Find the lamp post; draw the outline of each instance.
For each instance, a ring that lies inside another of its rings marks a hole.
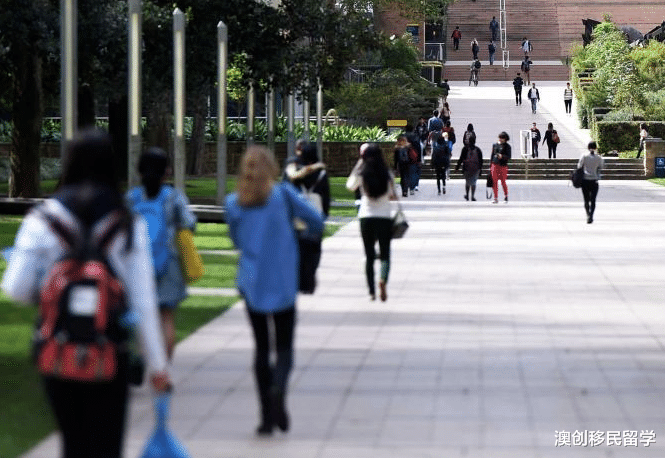
[[[319,159],[323,161],[323,140],[322,142],[323,134],[323,89],[321,83],[319,79],[317,87],[317,103],[316,107],[317,117],[317,151]]]
[[[296,143],[294,127],[295,109],[295,96],[293,93],[289,93],[287,97],[287,157],[290,159],[295,156],[295,143]]]
[[[185,15],[179,8],[175,8],[173,15],[173,47],[174,85],[173,89],[174,97],[174,182],[175,188],[184,192],[185,188],[185,165],[186,161],[184,128],[185,114],[185,100],[186,96],[185,89]]]
[[[218,54],[218,100],[217,98],[218,114],[217,151],[217,168],[216,172],[217,182],[217,203],[220,207],[224,203],[226,191],[226,173],[227,150],[226,127],[227,103],[227,71],[228,49],[228,28],[221,20],[217,26]]]
[[[128,184],[130,188],[138,185],[140,181],[137,168],[142,146],[141,108],[141,43],[142,25],[141,0],[129,0],[129,51],[128,56],[129,60],[128,73]]]
[[[68,143],[73,139],[77,125],[77,0],[61,0],[60,4],[61,8],[61,118],[61,159],[66,160]]]
[[[255,140],[255,90],[253,81],[250,82],[247,93],[247,108],[246,145],[248,148],[254,144]]]
[[[276,113],[275,109],[276,99],[275,89],[271,86],[267,96],[267,143],[268,149],[274,152],[275,150],[275,119]]]

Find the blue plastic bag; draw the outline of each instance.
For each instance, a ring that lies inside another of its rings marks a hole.
[[[152,435],[149,439],[140,458],[190,458],[190,456],[182,444],[166,426],[168,418],[171,397],[169,393],[155,396],[154,403],[156,422],[155,429]]]

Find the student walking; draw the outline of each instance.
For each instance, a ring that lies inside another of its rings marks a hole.
[[[532,114],[536,114],[537,110],[537,102],[540,101],[539,91],[538,90],[535,83],[532,83],[532,87],[529,90],[527,96],[528,98],[531,102]]]
[[[553,127],[553,123],[550,122],[547,129],[544,134],[543,143],[547,142],[548,150],[548,159],[556,159],[556,150],[560,139],[557,132]]]
[[[570,83],[567,83],[563,96],[564,100],[565,110],[567,114],[570,114],[572,109],[573,93],[573,91],[571,87],[570,88]]]
[[[490,41],[488,45],[489,63],[489,65],[493,65],[494,63],[494,58],[496,50],[496,46],[495,46],[493,41]]]
[[[2,282],[3,291],[16,301],[30,304],[40,302],[40,311],[56,311],[41,316],[39,335],[43,341],[35,348],[38,369],[62,439],[61,456],[65,458],[93,457],[118,458],[122,455],[124,432],[129,394],[128,381],[129,357],[127,351],[118,349],[125,344],[127,331],[121,320],[128,312],[135,318],[153,389],[160,393],[170,389],[166,352],[159,326],[155,281],[147,227],[144,218],[132,214],[123,201],[110,135],[97,130],[83,130],[68,146],[60,186],[54,195],[30,211],[21,224]],[[80,243],[103,257],[108,266],[99,268],[100,263],[84,254],[90,262],[84,273],[91,276],[89,285],[76,284],[72,266],[80,262],[74,253]],[[85,340],[77,340],[76,333],[88,333],[112,343],[102,348],[111,348],[103,357],[94,355]],[[67,350],[75,348],[79,354],[89,353],[86,362],[98,364],[109,371],[78,371],[83,361]],[[108,326],[103,333],[91,324],[91,316],[106,320]],[[97,298],[100,291],[111,292],[105,296],[104,306]],[[49,306],[47,298],[54,298],[56,303]],[[123,294],[126,300],[116,299]],[[68,306],[60,307],[60,300]]]
[[[402,192],[402,197],[407,197],[409,189],[412,172],[411,171],[411,161],[409,156],[410,145],[406,135],[402,134],[397,137],[394,153],[394,168],[400,178],[400,184]],[[362,162],[358,161],[357,166]]]
[[[390,266],[390,246],[392,234],[391,200],[397,200],[394,188],[394,181],[385,162],[380,148],[375,144],[367,148],[363,157],[353,170],[346,183],[346,187],[350,190],[361,189],[361,204],[358,214],[366,259],[365,266],[365,271],[370,300],[375,300],[376,296],[374,264],[376,256],[375,245],[378,239],[381,265],[379,279],[379,293],[381,301],[387,301],[387,288]]]
[[[520,68],[524,75],[524,78],[523,78],[525,86],[530,84],[530,66],[534,63],[530,60],[528,55],[526,55],[521,63]]]
[[[448,102],[444,102],[441,110],[440,117],[442,121],[444,126],[445,126],[446,122],[450,121],[451,117],[451,111]]]
[[[465,179],[465,200],[469,200],[469,193],[471,193],[471,201],[476,201],[475,194],[477,181],[482,172],[482,166],[483,162],[482,151],[475,145],[476,139],[475,134],[469,137],[468,141],[465,145],[462,150],[455,169],[457,171],[462,165],[462,169]]]
[[[289,183],[276,184],[275,179],[280,173],[273,153],[262,147],[252,146],[242,155],[236,192],[226,197],[226,219],[232,241],[240,252],[236,281],[239,293],[244,299],[255,342],[254,369],[260,407],[260,423],[255,432],[260,435],[271,435],[275,426],[285,432],[289,430],[290,422],[286,407],[287,386],[293,359],[293,340],[296,317],[296,297],[298,289],[298,246],[292,220],[297,217],[305,224],[307,233],[317,236],[322,233],[323,225],[322,215]],[[276,354],[275,362],[271,364],[271,348]]]
[[[435,171],[438,195],[446,194],[446,180],[447,170],[450,166],[451,153],[448,147],[448,133],[443,132],[432,139],[433,149],[431,161],[431,164]]]
[[[584,168],[584,178],[581,185],[584,200],[584,204],[587,216],[587,224],[593,223],[593,216],[595,211],[597,194],[599,189],[598,182],[604,163],[603,158],[597,154],[597,143],[593,141],[588,144],[588,152],[582,155],[578,163],[578,168]]]
[[[513,85],[515,93],[516,106],[522,104],[522,87],[524,84],[524,82],[519,72],[517,72],[516,76],[513,80]]]
[[[454,31],[452,32],[451,37],[453,40],[453,47],[456,52],[459,48],[459,46],[460,40],[462,36],[460,29],[459,31],[459,26],[456,26]]]
[[[493,16],[493,17],[489,24],[489,28],[491,33],[491,41],[498,41],[499,39],[499,29],[500,27],[498,21],[497,21],[495,16]]]
[[[647,124],[645,123],[641,123],[640,126],[639,141],[639,145],[637,153],[636,158],[639,158],[641,153],[644,149],[646,140],[649,135],[647,129]]]
[[[512,153],[510,144],[508,143],[509,139],[509,135],[505,132],[501,132],[498,137],[498,142],[493,145],[490,161],[490,173],[492,177],[494,197],[493,203],[498,204],[498,184],[501,180],[504,194],[504,201],[508,203],[508,190],[506,182],[508,171],[508,164],[511,158]]]
[[[471,43],[471,49],[473,57],[473,60],[477,60],[478,58],[478,54],[480,50],[479,43],[478,45],[477,39],[474,38]]]
[[[330,201],[330,186],[325,164],[319,160],[316,145],[308,144],[302,151],[295,163],[296,167],[287,170],[288,180],[305,195],[310,196],[310,203],[315,202],[318,209],[325,219],[329,215]],[[318,268],[322,251],[322,238],[315,236],[307,236],[303,234],[298,237],[299,252],[306,252],[308,256],[301,256],[299,268],[299,290],[305,294],[313,294],[316,287],[316,280],[315,273]]]
[[[525,56],[530,53],[531,53],[533,49],[532,45],[530,41],[527,37],[524,37],[521,43],[521,48],[525,55]]]
[[[541,134],[537,126],[535,121],[530,130],[531,143],[532,149],[532,158],[538,158],[538,150],[539,142],[541,139]]]
[[[152,147],[142,154],[139,160],[138,170],[141,177],[142,185],[127,191],[126,200],[133,211],[144,216],[147,222],[155,268],[155,276],[162,329],[169,359],[172,359],[175,343],[175,313],[180,303],[187,297],[186,286],[182,273],[180,256],[175,244],[177,230],[185,229],[195,231],[196,217],[188,208],[189,202],[185,194],[169,185],[163,183],[168,164],[166,153],[160,148]]]

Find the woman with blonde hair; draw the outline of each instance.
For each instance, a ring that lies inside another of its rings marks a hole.
[[[226,198],[226,220],[231,238],[240,252],[236,282],[239,292],[245,301],[256,344],[254,367],[261,410],[261,422],[256,430],[259,435],[270,435],[275,425],[282,431],[289,430],[289,420],[285,406],[286,390],[293,357],[293,338],[295,323],[295,301],[298,289],[298,244],[293,225],[293,218],[303,220],[310,234],[321,234],[323,227],[322,215],[289,183],[276,184],[275,180],[279,172],[273,153],[264,147],[252,146],[242,156],[236,192]],[[270,362],[271,347],[275,348],[277,357],[274,366]],[[273,326],[274,343],[270,342],[269,323]]]

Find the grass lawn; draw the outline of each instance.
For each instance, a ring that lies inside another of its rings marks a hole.
[[[662,186],[665,186],[665,178],[653,178],[648,180],[651,182]]]

